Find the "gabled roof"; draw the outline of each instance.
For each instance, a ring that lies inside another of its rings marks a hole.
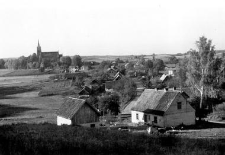
[[[57,115],[61,116],[65,118],[71,119],[78,111],[84,104],[86,104],[91,108],[99,115],[99,113],[94,107],[89,104],[84,100],[82,99],[73,98],[70,98],[66,99],[64,103],[61,106],[57,112]]]
[[[126,104],[122,109],[121,115],[122,114],[131,114],[131,109],[137,105],[138,96],[137,98],[136,96],[136,98]]]
[[[180,94],[185,98],[188,96],[183,96],[185,95],[178,91],[169,90],[165,91],[165,90],[145,89],[143,93],[141,95],[137,101],[137,105],[133,108],[132,109],[132,110],[145,112],[148,113],[156,113],[159,115],[163,115],[165,111],[166,112],[170,105],[178,94]]]
[[[92,89],[87,86],[82,87],[84,88],[79,92],[79,95],[81,95],[86,92],[86,93],[90,95],[92,90],[90,90]]]

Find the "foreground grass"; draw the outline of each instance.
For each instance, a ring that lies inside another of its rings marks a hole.
[[[0,127],[0,154],[158,154],[202,154],[206,155],[209,154],[223,154],[225,151],[225,140],[213,139],[196,139],[182,138],[170,136],[151,136],[140,134],[132,134],[124,132],[96,129],[66,126],[58,127],[52,124],[30,124],[32,125],[24,124],[20,124],[16,125],[8,125]]]

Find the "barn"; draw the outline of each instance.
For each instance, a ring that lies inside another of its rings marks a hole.
[[[137,101],[136,106],[131,109],[131,117],[132,123],[147,123],[153,125],[159,126],[160,127],[164,127],[177,126],[182,124],[186,125],[190,125],[195,124],[195,111],[191,106],[187,100],[188,96],[186,93],[176,90],[170,90],[166,89],[162,90],[154,89],[145,89],[141,96],[139,97]]]
[[[86,102],[86,100],[75,98],[71,98],[71,97],[67,99],[66,99],[57,112],[57,125],[79,125],[90,123],[94,123],[99,122],[99,118],[100,114],[97,109],[96,110],[93,106]]]

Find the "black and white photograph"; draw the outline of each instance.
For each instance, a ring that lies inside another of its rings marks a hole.
[[[126,0],[0,0],[0,155],[122,155],[225,155],[225,1],[219,0]]]

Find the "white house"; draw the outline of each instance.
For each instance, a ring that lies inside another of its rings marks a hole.
[[[57,125],[78,125],[94,123],[99,122],[99,117],[100,115],[97,109],[96,109],[84,100],[82,99],[73,98],[69,98],[65,100],[65,101],[61,106],[57,112]]]
[[[145,89],[141,96],[139,97],[137,101],[136,106],[131,109],[131,119],[133,123],[146,123],[155,125],[161,127],[179,126],[180,124],[189,125],[195,124],[195,111],[187,101],[188,96],[186,93],[178,91],[179,90],[170,90],[166,89],[162,90],[152,89]]]

